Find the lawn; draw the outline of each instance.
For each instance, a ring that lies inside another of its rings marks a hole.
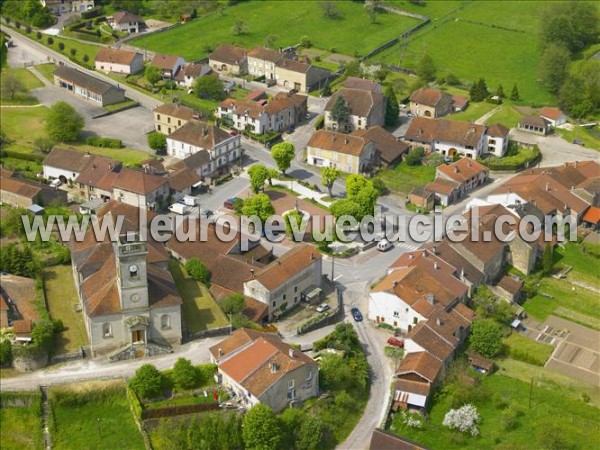
[[[75,305],[79,304],[78,296],[75,288],[72,270],[70,265],[56,265],[51,267],[46,268],[43,273],[46,298],[50,315],[53,320],[61,319],[66,327],[66,330],[56,335],[55,339],[54,354],[60,354],[73,352],[88,344],[88,339],[83,320],[82,313],[75,312]]]
[[[372,23],[362,3],[358,2],[336,2],[337,8],[341,14],[341,18],[333,19],[326,18],[317,2],[309,1],[247,1],[206,15],[192,22],[165,32],[141,37],[131,41],[132,45],[158,52],[177,54],[189,60],[195,60],[205,57],[221,43],[235,44],[248,48],[264,45],[267,35],[277,35],[275,46],[282,47],[298,44],[303,36],[308,36],[314,47],[351,56],[358,54],[364,55],[382,44],[399,35],[404,31],[420,22],[416,19],[389,13],[377,15],[377,23]],[[231,29],[234,23],[240,19],[247,25],[248,31],[238,36],[232,34]],[[202,36],[201,44],[197,39]]]
[[[524,116],[520,112],[515,109],[512,105],[508,104],[503,104],[500,109],[493,114],[485,123],[488,125],[499,123],[510,129],[516,127],[517,123]]]
[[[226,326],[229,322],[226,316],[220,308],[210,293],[207,287],[203,283],[193,280],[186,274],[183,266],[174,259],[169,260],[169,269],[174,278],[178,290],[183,300],[183,319],[189,331],[193,333],[204,330]]]
[[[134,421],[126,396],[124,382],[114,382],[102,383],[98,382],[51,389],[49,395],[50,401],[54,415],[54,425],[51,429],[54,449],[91,449],[96,448],[141,449],[145,448],[142,437]]]
[[[508,350],[508,354],[514,359],[531,363],[543,367],[550,356],[554,348],[548,344],[538,342],[513,332],[509,337],[503,340]]]
[[[441,20],[432,22],[410,38],[406,49],[396,45],[374,57],[374,60],[414,68],[423,53],[429,53],[440,71],[452,73],[461,80],[474,81],[481,77],[485,77],[489,89],[494,91],[500,82],[507,93],[514,84],[518,85],[521,101],[532,104],[555,104],[557,99],[538,82],[540,60],[538,30],[539,2],[529,2],[493,1],[495,2],[465,2],[462,9]],[[424,7],[421,14],[427,14]],[[434,4],[444,2],[425,2]]]
[[[139,103],[131,99],[127,98],[122,102],[104,106],[103,108],[108,111],[117,111],[127,107],[129,107],[133,105]]]
[[[447,118],[452,120],[473,122],[483,116],[487,113],[494,109],[497,105],[485,102],[478,103],[469,103],[469,104],[465,111],[457,113],[447,117]]]
[[[35,139],[46,136],[43,125],[48,113],[48,108],[41,106],[40,107],[6,108],[0,108],[0,121],[3,131],[15,144],[19,144],[31,147]]]
[[[54,83],[54,79],[53,74],[56,69],[56,65],[52,63],[47,63],[49,64],[42,64],[34,67],[42,74],[42,75],[51,82]]]
[[[462,5],[466,4],[469,2],[453,0],[434,0],[426,1],[421,5],[415,4],[408,0],[386,0],[385,3],[397,8],[428,17],[434,21],[449,13]]]
[[[49,48],[68,57],[78,64],[83,65],[93,66],[95,57],[95,56],[102,47],[103,46],[83,43],[75,40],[57,36],[48,36],[43,33],[41,40],[38,40],[34,32],[27,36],[21,28],[20,32],[34,41],[40,43]],[[72,48],[76,50],[76,54],[73,58],[70,52]],[[60,42],[64,44],[64,50],[60,51],[59,46]],[[88,56],[88,60],[87,64],[83,59],[85,54]],[[51,37],[53,43],[49,45],[48,41]]]
[[[422,186],[434,180],[436,171],[436,168],[424,165],[416,166],[410,166],[404,163],[401,163],[394,168],[382,171],[377,175],[385,184],[386,187],[395,193],[409,194],[414,188]]]
[[[26,92],[20,92],[16,93],[13,99],[7,98],[2,98],[0,102],[5,105],[34,105],[39,103],[38,99],[29,93],[29,91],[43,86],[43,83],[33,74],[25,68],[6,68],[1,71],[0,77],[6,76],[9,74],[13,75],[16,79],[20,81]]]
[[[573,142],[575,139],[579,140],[583,143],[585,147],[593,149],[600,151],[600,129],[596,128],[586,128],[580,127],[575,125],[573,130],[557,129],[556,132],[558,134],[564,139],[569,142]]]
[[[440,395],[431,409],[429,419],[421,429],[410,428],[402,424],[398,414],[391,425],[392,431],[428,447],[438,449],[472,448],[470,449],[495,448],[549,448],[549,434],[557,434],[561,439],[561,443],[550,448],[566,448],[565,443],[571,448],[598,448],[600,444],[600,433],[592,431],[598,429],[598,409],[579,400],[566,397],[561,389],[550,389],[533,385],[532,389],[530,382],[522,381],[497,373],[485,378],[477,389],[481,393],[474,402],[481,418],[480,435],[476,437],[450,430],[441,424],[445,415],[451,409],[449,396]],[[506,427],[503,417],[502,401],[506,405],[514,403],[519,411],[514,427]]]
[[[43,444],[42,425],[40,411],[39,392],[36,399],[31,406],[23,407],[4,407],[0,408],[0,421],[1,425],[0,438],[0,447],[3,449],[23,449],[42,448]],[[28,393],[27,396],[32,395]]]

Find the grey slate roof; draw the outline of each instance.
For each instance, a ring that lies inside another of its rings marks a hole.
[[[77,85],[85,88],[97,94],[102,95],[111,90],[119,90],[124,91],[124,89],[118,88],[109,83],[108,83],[78,70],[63,66],[61,66],[55,70],[54,75],[62,79],[72,82]]]

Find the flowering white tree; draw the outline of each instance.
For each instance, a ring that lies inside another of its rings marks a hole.
[[[443,425],[452,429],[456,429],[463,433],[468,432],[473,436],[477,436],[479,432],[477,425],[481,421],[476,407],[470,403],[458,409],[452,409],[444,416]]]

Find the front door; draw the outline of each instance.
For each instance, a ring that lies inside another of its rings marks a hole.
[[[143,330],[133,330],[132,333],[132,342],[135,343],[139,342],[143,342]]]

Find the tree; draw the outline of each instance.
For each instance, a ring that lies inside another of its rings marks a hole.
[[[390,85],[386,88],[385,95],[387,99],[385,119],[385,126],[393,126],[397,124],[399,113],[399,104],[393,87]]]
[[[365,8],[369,16],[372,23],[376,23],[377,21],[377,14],[381,8],[382,0],[366,0],[365,3]]]
[[[154,87],[155,84],[162,79],[162,75],[161,70],[157,67],[150,65],[148,65],[145,70],[144,72],[144,76],[148,82],[149,83]]]
[[[246,23],[242,20],[236,20],[234,24],[231,28],[231,33],[235,36],[239,36],[248,32],[248,27]]]
[[[600,20],[598,13],[598,9],[593,2],[572,2],[558,3],[548,3],[541,11],[540,24],[541,42],[544,47],[553,44],[561,44],[567,48],[570,52],[577,53],[589,45],[596,42]]]
[[[321,184],[327,188],[331,197],[332,195],[332,189],[335,182],[340,176],[340,171],[336,167],[330,166],[332,167],[324,167],[321,172],[322,174],[322,179]]]
[[[519,101],[520,99],[520,97],[518,87],[516,83],[513,86],[510,97],[510,100],[515,101]]]
[[[196,19],[198,17],[198,13],[196,8],[193,8],[191,14],[190,13],[191,19]]]
[[[75,57],[75,56],[77,53],[77,49],[75,48],[71,48],[70,51],[71,56],[74,57]]]
[[[472,302],[478,317],[485,318],[491,318],[502,324],[510,324],[514,314],[511,305],[506,301],[498,299],[491,291],[487,285],[479,285],[473,295]]]
[[[334,1],[320,1],[319,5],[323,13],[323,14],[326,18],[333,19],[340,18],[341,14]]]
[[[224,298],[220,303],[221,308],[226,314],[230,314],[234,315],[242,312],[245,308],[245,304],[244,295],[239,293],[235,293],[231,295]]]
[[[452,429],[456,429],[463,433],[469,432],[473,437],[479,435],[478,425],[481,420],[476,407],[470,403],[458,409],[452,409],[444,416],[443,425]]]
[[[500,325],[492,319],[486,318],[488,319],[478,319],[472,322],[470,339],[471,345],[475,351],[488,358],[492,358],[496,356],[500,353],[502,346],[502,330]]]
[[[80,131],[84,128],[84,119],[76,111],[72,106],[65,102],[60,101],[51,106],[46,121],[45,128],[50,138],[58,142],[72,142],[78,140]]]
[[[568,75],[571,61],[571,56],[567,48],[560,44],[551,44],[546,47],[540,62],[540,74],[541,78],[550,91],[554,93],[558,93]]]
[[[261,193],[249,198],[245,200],[241,210],[242,214],[247,217],[257,216],[264,224],[269,217],[275,213],[275,210],[272,204],[268,195]]]
[[[416,67],[415,72],[419,78],[425,82],[430,82],[435,80],[437,70],[434,62],[430,55],[425,53],[418,62]]]
[[[152,149],[158,154],[163,153],[166,147],[167,141],[165,135],[157,131],[153,131],[147,135],[148,146]]]
[[[329,79],[330,78],[326,79],[321,90],[321,96],[326,97],[331,95],[331,88],[329,80]]]
[[[199,260],[195,258],[191,258],[185,263],[185,267],[186,271],[191,278],[202,283],[206,284],[210,281],[211,273],[204,263]]]
[[[505,95],[502,84],[499,84],[496,90],[495,95],[501,99],[505,98]]]
[[[218,76],[214,75],[207,75],[198,78],[194,81],[193,88],[196,95],[202,98],[206,98],[211,99],[217,101],[223,100],[226,96],[223,83]]]
[[[331,119],[339,124],[348,122],[351,112],[351,110],[347,103],[340,93],[338,95],[332,107],[330,115],[331,115]]]
[[[333,216],[337,219],[343,216],[349,216],[357,218],[357,219],[362,218],[361,213],[362,209],[359,204],[352,200],[346,199],[339,199],[330,205],[330,210]]]
[[[130,386],[138,395],[144,399],[149,399],[157,397],[161,395],[165,387],[165,379],[162,373],[152,364],[144,364],[137,369],[133,378],[129,382]]]
[[[305,48],[310,48],[312,45],[311,41],[309,36],[302,36],[301,41],[301,46]]]
[[[5,73],[0,79],[0,94],[2,98],[7,99],[13,100],[18,93],[23,93],[28,92],[24,86],[18,78],[14,74],[10,73]]]
[[[302,422],[298,433],[298,437],[296,441],[296,450],[316,450],[321,448],[321,444],[325,427],[320,417],[313,415],[307,415]]]
[[[183,390],[188,390],[197,387],[199,383],[199,372],[197,368],[192,365],[190,361],[184,358],[178,358],[172,369],[171,377],[176,388]]]
[[[275,42],[276,42],[278,38],[277,36],[273,34],[269,34],[265,39],[265,47],[271,48],[275,48]]]
[[[584,61],[579,61],[574,65],[560,90],[560,96],[561,103],[570,114],[576,118],[583,118],[597,110],[600,110],[600,60],[596,59],[589,59]]]
[[[59,51],[61,51],[61,52],[65,50],[65,44],[63,42],[59,42],[58,45]]]
[[[11,343],[9,339],[5,339],[0,341],[0,366],[4,366],[10,364],[12,360],[12,348]]]
[[[489,92],[484,78],[480,78],[477,82],[474,83],[470,90],[470,97],[471,101],[475,102],[479,102],[485,100],[489,96]]]
[[[267,179],[267,180],[270,186],[273,186],[273,181],[271,180],[278,178],[279,174],[280,173],[276,170],[278,169],[271,168],[267,168],[267,173],[266,171]]]
[[[282,142],[273,146],[271,150],[271,155],[282,175],[285,175],[286,170],[290,167],[291,163],[295,156],[295,148],[293,144],[288,142]]]
[[[417,147],[410,150],[409,151],[404,158],[405,163],[410,166],[414,166],[421,165],[424,155],[424,149],[421,147]]]
[[[39,31],[37,31],[36,34],[36,38],[39,40],[41,40],[42,36],[42,33]]]
[[[542,269],[544,274],[549,274],[552,270],[554,262],[553,259],[553,249],[551,244],[547,243],[545,247],[544,252],[542,258]]]
[[[55,144],[55,143],[52,139],[45,137],[39,137],[34,140],[34,145],[36,149],[40,152],[45,154],[49,153]]]
[[[356,199],[359,192],[364,189],[372,183],[362,175],[353,174],[346,177],[346,186],[347,198],[352,200]]]
[[[265,450],[277,450],[281,439],[281,428],[278,420],[271,408],[266,405],[259,403],[248,410],[243,419],[242,433],[244,442],[247,448]]]
[[[89,63],[89,56],[86,54],[84,54],[83,57],[83,61],[87,63],[88,61]]]
[[[48,37],[47,40],[46,39],[48,45],[53,45],[54,41],[55,40],[51,37]]]
[[[248,170],[248,174],[250,178],[250,185],[252,190],[255,194],[259,193],[264,186],[265,182],[269,175],[268,170],[265,166],[261,164],[251,166]]]

